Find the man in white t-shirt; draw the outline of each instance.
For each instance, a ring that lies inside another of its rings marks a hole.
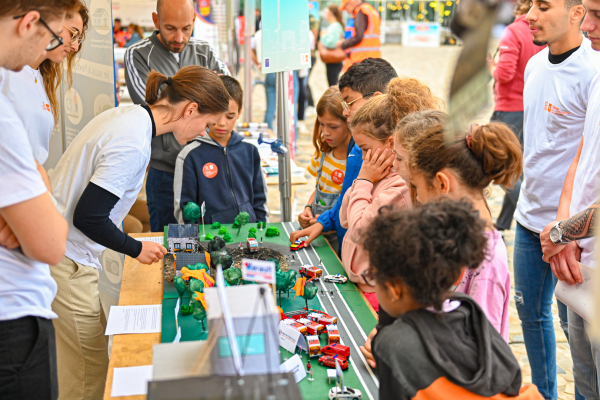
[[[568,171],[563,187],[558,210],[555,221],[548,223],[541,234],[541,242],[545,260],[550,261],[553,271],[557,278],[570,284],[582,283],[582,277],[578,262],[594,269],[598,265],[595,234],[599,223],[600,193],[600,74],[598,74],[590,86],[590,92],[583,134],[577,153]],[[600,367],[600,346],[591,342],[584,319],[569,308],[568,314],[570,347],[574,366],[574,379],[580,393],[587,399],[600,398],[598,374]],[[588,34],[593,49],[600,52],[600,0],[583,0],[587,14],[580,28]]]
[[[600,56],[591,47],[590,41],[584,38],[579,26],[586,12],[580,0],[534,0],[527,17],[535,45],[549,45],[530,59],[525,71],[524,102],[524,178],[515,215],[517,223],[514,250],[515,297],[517,310],[522,323],[524,340],[532,372],[532,380],[545,399],[557,399],[556,341],[551,308],[555,283],[550,264],[544,261],[539,236],[547,223],[555,218],[558,208],[561,190],[568,168],[576,154],[583,130],[588,102],[590,84],[600,69]],[[559,313],[563,330],[567,333],[567,311],[563,304],[559,302]]]
[[[22,122],[6,97],[0,93],[0,181],[4,185],[0,195],[0,398],[4,400],[21,399],[56,399],[58,395],[55,336],[52,320],[56,315],[50,307],[56,293],[56,284],[50,274],[48,263],[58,262],[64,255],[68,228],[66,222],[58,212],[48,192],[50,188],[45,173],[37,169],[32,149]],[[61,45],[58,38],[67,9],[72,9],[77,3],[72,0],[30,0],[25,5],[18,1],[0,1],[0,34],[4,40],[0,50],[0,67],[18,71],[41,56],[54,45]]]

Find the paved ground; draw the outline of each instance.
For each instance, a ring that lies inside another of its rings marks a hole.
[[[409,48],[392,45],[384,47],[384,57],[392,63],[400,75],[415,77],[427,83],[435,94],[447,101],[449,83],[460,48],[447,46],[435,49]],[[574,399],[574,389],[571,358],[568,343],[559,325],[557,309],[554,304],[555,328],[558,345],[557,353],[559,368],[558,382],[559,390],[559,399]],[[521,328],[514,302],[511,299],[510,320],[510,345],[522,368],[524,384],[531,382],[531,373],[523,341]],[[314,114],[307,116],[299,135],[297,162],[298,166],[306,166],[314,150],[311,143],[312,128],[314,124]],[[318,62],[314,69],[310,79],[310,84],[316,102],[327,87],[324,65]],[[253,121],[261,121],[264,115],[265,103],[264,89],[260,86],[255,86],[253,93]],[[315,180],[307,173],[308,185],[296,189],[297,212],[305,204],[314,187]],[[494,216],[498,215],[502,204],[503,192],[499,187],[491,187],[489,193],[489,204]],[[279,194],[276,187],[270,187],[269,199],[268,203],[271,210],[279,210]],[[512,273],[512,259],[514,239],[514,229],[504,234],[508,249],[510,269]],[[482,112],[478,120],[483,123],[488,120],[492,110],[491,106]],[[279,221],[279,214],[273,213],[272,220]]]

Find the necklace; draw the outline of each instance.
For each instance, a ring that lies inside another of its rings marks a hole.
[[[33,75],[35,79],[35,83],[37,84],[38,83],[39,71],[40,70],[37,70],[37,74],[35,73],[36,71],[32,67],[31,72],[32,70],[32,75]]]

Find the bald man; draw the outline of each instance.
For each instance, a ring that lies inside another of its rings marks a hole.
[[[225,63],[219,60],[213,48],[205,41],[191,38],[194,26],[195,14],[192,0],[157,0],[157,12],[152,14],[156,30],[149,38],[139,41],[128,49],[125,54],[125,77],[128,90],[134,103],[144,105],[147,76],[152,69],[172,77],[180,68],[191,65],[204,66],[220,74],[230,75]],[[146,189],[152,232],[163,231],[165,225],[177,222],[174,215],[174,205],[173,182],[176,159],[183,146],[178,144],[171,132],[152,139],[152,151]]]

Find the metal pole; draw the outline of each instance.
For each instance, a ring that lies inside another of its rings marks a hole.
[[[245,72],[245,85],[244,92],[245,96],[244,103],[245,108],[244,115],[244,121],[248,123],[252,122],[252,74],[251,39],[255,32],[255,20],[256,22],[255,12],[256,2],[253,0],[245,0],[244,10],[245,22],[245,29],[244,33],[245,39],[245,60],[244,64]]]
[[[291,222],[292,216],[291,181],[291,171],[289,129],[288,92],[288,72],[276,72],[277,107],[277,137],[288,150],[285,155],[279,155],[278,173],[279,175],[279,185],[281,200],[281,218],[282,222]]]
[[[383,8],[381,14],[381,29],[380,38],[382,45],[386,43],[386,33],[387,13],[387,5],[386,0],[382,0],[381,4]]]

